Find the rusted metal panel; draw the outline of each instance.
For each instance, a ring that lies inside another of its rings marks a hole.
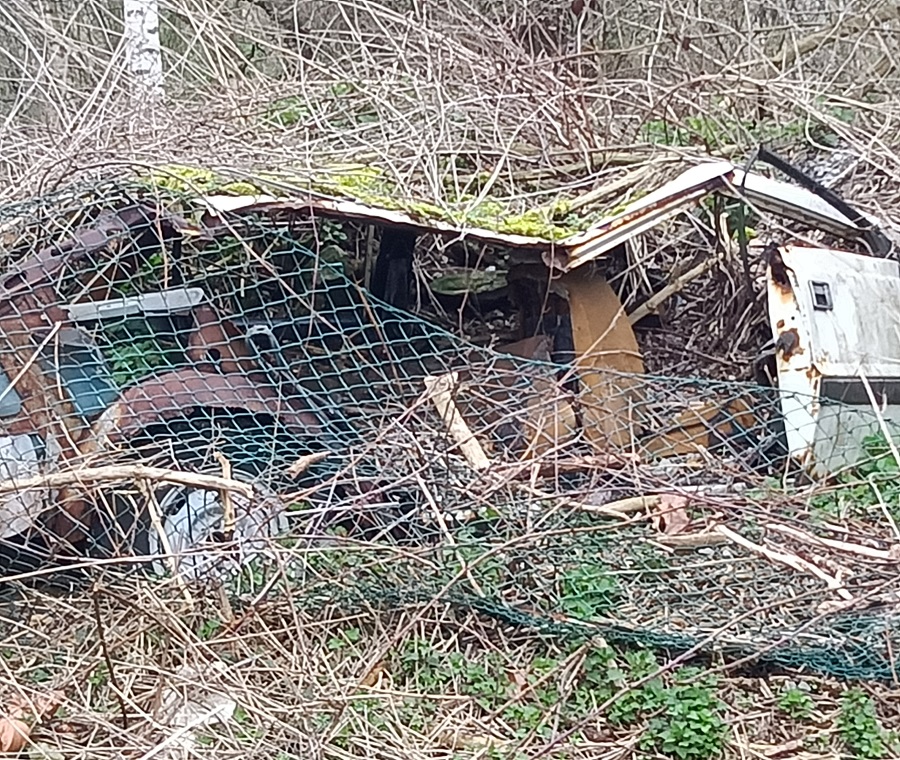
[[[787,445],[792,456],[806,466],[813,462],[816,433],[816,422],[820,409],[821,372],[813,365],[810,347],[810,328],[804,304],[798,300],[798,285],[794,274],[785,261],[785,249],[769,251],[767,266],[767,294],[769,318],[776,345],[776,373],[785,425]]]
[[[117,402],[110,407],[93,426],[93,437],[114,443],[131,438],[149,426],[186,416],[199,408],[246,411],[257,414],[269,414],[279,420],[288,428],[298,433],[316,435],[323,432],[318,417],[298,400],[285,398],[260,375],[223,374],[203,371],[195,368],[185,368],[147,380],[126,390]]]
[[[790,247],[782,249],[781,255],[785,266],[790,273],[794,297],[806,323],[811,351],[810,361],[823,375],[831,377],[856,377],[861,369],[869,378],[900,376],[900,320],[896,316],[900,301],[900,265],[896,260],[871,257],[835,250]]]
[[[748,400],[741,398],[733,398],[720,401],[704,401],[690,406],[669,420],[642,443],[642,448],[656,456],[665,457],[699,453],[703,451],[713,451],[721,447],[747,448],[761,424]]]
[[[675,179],[629,205],[619,213],[601,221],[582,234],[563,240],[558,247],[568,257],[564,268],[569,270],[581,266],[680,213],[714,192],[720,192],[744,199],[761,210],[801,222],[809,226],[852,238],[858,237],[863,231],[853,221],[809,190],[745,171],[728,162],[709,162],[691,168]]]
[[[525,412],[522,459],[538,459],[552,452],[557,452],[574,438],[579,427],[579,423],[571,395],[564,390],[555,378],[534,376],[531,383],[532,392],[527,396]],[[505,353],[541,362],[551,362],[552,340],[549,336],[537,335],[498,348],[499,352]]]
[[[178,238],[184,231],[200,231],[183,219],[149,204],[137,204],[116,212],[109,212],[100,216],[91,226],[77,232],[67,239],[47,246],[23,261],[14,269],[4,274],[0,280],[0,316],[25,312],[15,307],[15,298],[53,280],[54,276],[65,267],[103,251],[117,255],[127,243],[129,254],[116,259],[116,271],[127,274],[138,260],[160,250],[164,242]]]
[[[286,211],[312,213],[327,217],[384,225],[420,233],[436,233],[458,237],[466,237],[483,242],[507,247],[542,250],[554,247],[554,242],[544,238],[497,232],[485,229],[433,219],[419,218],[405,212],[363,204],[355,201],[343,200],[312,194],[289,198],[278,198],[266,195],[237,197],[231,196],[207,196],[202,199],[209,209],[204,219],[209,230],[214,233],[224,228],[220,220],[221,215],[238,212],[245,213]]]
[[[644,373],[644,366],[634,332],[618,296],[605,279],[584,269],[566,274],[558,282],[565,290],[569,306],[577,368],[583,389],[579,397],[579,403],[585,436],[602,454],[615,449],[632,450],[637,431],[633,413],[640,391],[640,375]]]
[[[843,213],[809,190],[744,170],[727,161],[706,161],[690,168],[674,179],[628,205],[620,212],[601,220],[583,232],[557,241],[544,238],[502,233],[434,219],[419,218],[404,212],[312,193],[296,197],[280,198],[269,195],[243,196],[207,196],[204,200],[209,210],[204,220],[210,232],[227,229],[220,220],[220,216],[231,213],[294,211],[355,220],[411,230],[417,232],[467,237],[513,249],[524,249],[541,253],[544,265],[567,272],[579,267],[684,211],[712,193],[718,192],[745,199],[758,209],[840,235],[855,238],[864,231]]]
[[[251,354],[239,329],[229,320],[222,319],[210,305],[202,305],[194,309],[195,329],[189,337],[187,352],[188,358],[197,366],[206,371],[222,372],[227,374],[238,373],[251,373],[259,369],[255,362],[251,360]]]
[[[656,190],[632,203],[619,213],[600,221],[585,232],[564,241],[561,246],[567,256],[567,270],[575,269],[611,250],[626,241],[643,233],[678,214],[712,192],[725,187],[727,178],[733,175],[734,166],[724,162],[709,162],[693,167]]]

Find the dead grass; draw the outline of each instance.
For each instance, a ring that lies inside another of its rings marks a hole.
[[[649,655],[606,653],[600,641],[566,646],[439,606],[411,606],[395,612],[346,610],[332,604],[314,608],[278,591],[250,603],[251,594],[236,594],[224,605],[215,593],[196,593],[190,606],[176,588],[133,578],[122,584],[110,578],[97,581],[91,590],[72,593],[28,591],[7,602],[3,614],[3,693],[35,699],[55,688],[66,692],[58,718],[36,732],[31,757],[89,758],[154,757],[340,758],[625,757],[656,756],[639,750],[641,738],[653,734],[660,711],[646,691],[628,692],[602,714],[592,713],[605,696],[601,667],[618,667],[623,687],[643,676]],[[705,694],[695,695],[697,716],[706,700],[725,725],[718,747],[723,757],[835,757],[844,746],[841,700],[848,686],[820,678],[778,674],[765,677],[723,676]],[[202,716],[217,697],[234,702],[233,718],[199,728],[194,748],[187,753],[165,705],[192,703]],[[898,726],[896,692],[867,686],[885,729]],[[694,741],[704,719],[698,717],[686,742]],[[559,739],[580,720],[584,725],[568,740]],[[650,711],[629,714],[628,699]],[[807,694],[809,700],[785,698],[790,692]],[[667,676],[664,689],[683,688]]]

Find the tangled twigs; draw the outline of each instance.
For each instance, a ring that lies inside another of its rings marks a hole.
[[[736,544],[776,562],[783,564],[797,571],[811,574],[825,582],[829,588],[846,601],[853,601],[854,597],[844,586],[843,582],[838,578],[828,574],[815,564],[793,554],[774,550],[753,542],[736,532],[722,525],[717,525],[715,530]]]
[[[139,465],[114,465],[79,469],[28,478],[0,481],[0,494],[15,493],[32,489],[46,488],[55,489],[68,486],[95,484],[103,482],[138,481],[164,482],[212,490],[236,492],[251,498],[254,493],[252,486],[232,479],[203,474],[178,471],[169,469],[137,464]]]

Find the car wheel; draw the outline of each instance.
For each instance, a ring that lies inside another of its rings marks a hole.
[[[252,485],[252,497],[233,491],[230,496],[234,511],[234,525],[226,525],[225,504],[221,492],[195,487],[167,484],[154,489],[150,494],[118,493],[109,495],[105,505],[97,507],[93,530],[93,546],[89,553],[96,558],[120,559],[133,564],[136,559],[154,575],[169,575],[176,573],[186,580],[222,579],[235,574],[255,560],[268,554],[275,538],[285,534],[289,527],[286,504],[278,495],[250,474],[234,471],[231,478]]]

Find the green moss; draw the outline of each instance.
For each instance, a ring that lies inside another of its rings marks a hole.
[[[477,227],[505,234],[512,234],[556,241],[577,233],[589,225],[593,219],[570,214],[570,200],[561,197],[541,206],[523,210],[521,204],[513,204],[489,197],[473,205],[477,197],[468,194],[448,199],[446,205],[409,198],[382,168],[361,164],[327,166],[321,170],[300,175],[257,175],[258,182],[234,181],[206,169],[177,165],[163,166],[151,172],[146,182],[158,188],[185,195],[196,194],[251,195],[265,194],[288,196],[294,193],[285,188],[296,188],[295,192],[310,191],[337,198],[350,199],[371,206],[404,213],[423,223],[438,221],[461,226]]]
[[[461,296],[469,293],[474,294],[484,293],[503,288],[507,283],[505,272],[499,271],[463,270],[459,271],[449,271],[432,281],[430,287],[433,292],[450,296]]]
[[[239,196],[246,195],[257,195],[263,193],[262,189],[248,182],[238,182],[220,176],[209,170],[200,168],[181,165],[165,165],[151,171],[145,182],[155,187],[186,195],[193,194],[210,195],[214,194]]]

